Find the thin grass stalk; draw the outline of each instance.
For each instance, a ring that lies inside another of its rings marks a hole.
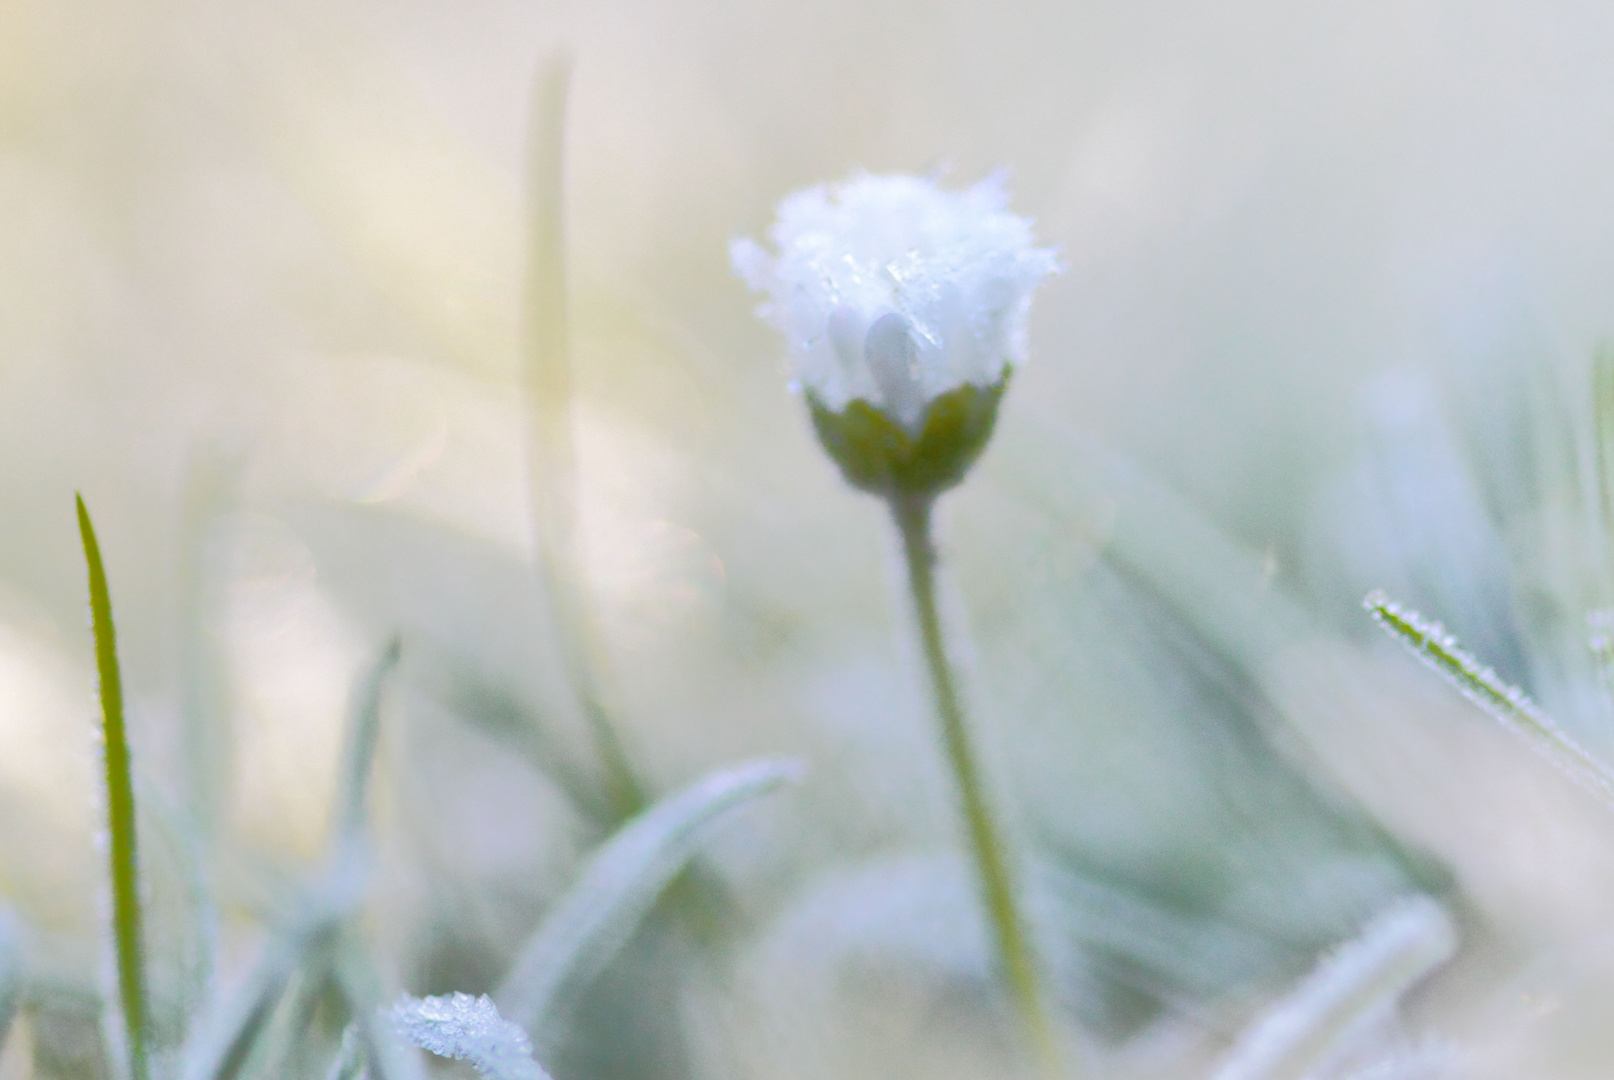
[[[204,449],[193,456],[186,488],[182,532],[182,557],[178,566],[182,679],[181,684],[182,756],[186,803],[207,854],[211,856],[215,829],[224,818],[233,782],[234,755],[226,673],[227,662],[212,630],[219,603],[218,591],[220,570],[217,546],[221,530],[234,504],[243,461],[216,449]]]
[[[369,783],[380,734],[380,718],[382,698],[386,683],[401,658],[401,640],[395,634],[383,648],[364,678],[355,689],[349,713],[347,736],[339,779],[333,837],[339,857],[350,853],[362,843],[366,826]]]
[[[377,1080],[426,1080],[426,1073],[414,1049],[405,1045],[394,1030],[390,1012],[382,1008],[383,996],[379,977],[369,956],[357,939],[355,928],[349,924],[338,937],[333,954],[333,972],[350,1009],[367,1064],[366,1073]]]
[[[218,606],[219,563],[216,547],[222,525],[233,505],[242,466],[241,458],[206,448],[192,457],[185,495],[179,580],[183,796],[175,826],[184,842],[186,882],[192,909],[193,938],[185,958],[185,997],[193,1016],[212,986],[216,966],[220,917],[210,884],[215,863],[216,834],[234,785],[234,747],[226,672],[227,661],[212,629]]]
[[[1364,598],[1364,605],[1378,624],[1471,701],[1525,740],[1565,773],[1614,809],[1614,771],[1575,741],[1518,688],[1505,682],[1490,668],[1465,651],[1440,623],[1429,621],[1414,610],[1390,599],[1377,589]]]
[[[366,1063],[364,1045],[356,1022],[350,1022],[344,1030],[338,1053],[326,1073],[326,1080],[356,1080],[364,1074]]]
[[[564,135],[571,62],[562,54],[545,62],[535,93],[529,167],[529,259],[523,299],[524,349],[523,372],[527,397],[527,457],[533,534],[540,568],[552,608],[565,669],[592,737],[615,820],[626,820],[648,803],[614,725],[604,688],[608,681],[602,635],[586,592],[586,578],[578,541],[578,481],[573,426],[573,396],[564,247]]]
[[[661,895],[693,859],[709,828],[731,811],[801,775],[800,763],[780,760],[754,762],[708,775],[688,788],[655,804],[622,828],[593,855],[586,869],[551,909],[519,955],[494,996],[501,1015],[527,1030],[542,1055],[554,1050],[571,1000],[607,968]]]
[[[113,894],[113,930],[130,1080],[148,1080],[148,1009],[144,963],[134,795],[130,754],[127,739],[120,673],[108,585],[94,528],[82,497],[76,496],[77,517],[88,568],[90,604],[99,680],[107,805],[110,837],[109,865]]]
[[[998,966],[1033,1051],[1040,1073],[1049,1080],[1066,1075],[1067,1066],[1045,1000],[1043,985],[1025,917],[1018,900],[1004,830],[992,808],[985,775],[972,742],[969,726],[946,646],[938,605],[935,573],[937,558],[932,532],[933,496],[897,495],[890,502],[901,539],[923,656],[948,762],[954,777],[969,847],[989,921]]]

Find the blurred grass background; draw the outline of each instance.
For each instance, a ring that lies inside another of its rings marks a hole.
[[[593,993],[557,1076],[930,1075],[1002,1070],[961,881],[945,861],[953,827],[913,663],[888,595],[891,551],[878,506],[843,489],[783,381],[780,348],[725,261],[731,236],[761,233],[783,193],[854,170],[941,170],[960,185],[1006,165],[1019,210],[1067,262],[1033,307],[1032,362],[1016,375],[989,458],[946,508],[955,607],[972,632],[971,677],[1033,861],[1066,883],[1051,935],[1071,939],[1059,985],[1118,1068],[1194,1076],[1249,1011],[1414,884],[1452,897],[1477,943],[1425,1007],[1453,1036],[1503,1043],[1474,1067],[1568,1076],[1607,1060],[1595,1025],[1506,1008],[1516,991],[1598,1003],[1614,972],[1595,947],[1612,873],[1605,824],[1536,764],[1373,644],[1356,601],[1378,584],[1441,618],[1597,750],[1614,748],[1607,708],[1581,641],[1585,612],[1611,601],[1602,530],[1587,512],[1588,370],[1614,287],[1614,71],[1606,60],[1614,13],[1591,3],[1128,4],[286,3],[275,5],[3,0],[0,30],[0,895],[34,927],[42,966],[91,985],[99,963],[91,657],[69,493],[95,507],[118,615],[139,767],[154,789],[216,784],[228,958],[246,955],[278,883],[314,858],[324,834],[350,684],[394,630],[406,655],[389,710],[380,786],[385,868],[371,916],[394,982],[418,993],[484,989],[602,831],[587,740],[563,681],[530,554],[517,363],[524,157],[537,63],[562,48],[573,57],[566,220],[588,587],[603,613],[629,756],[654,793],[741,757],[790,752],[811,762],[811,780],[721,833],[706,868],[728,895],[720,959],[656,923]],[[217,739],[187,782],[186,716]]]

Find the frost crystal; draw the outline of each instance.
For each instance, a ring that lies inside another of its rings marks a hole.
[[[439,1056],[470,1061],[480,1074],[493,1080],[548,1080],[547,1075],[533,1060],[530,1041],[520,1027],[502,1019],[495,1005],[486,994],[476,998],[462,992],[448,996],[417,998],[404,994],[392,1010],[392,1018],[400,1034],[412,1044]]]
[[[782,201],[769,235],[777,255],[746,238],[731,245],[731,263],[749,286],[768,298],[758,311],[788,338],[798,384],[824,408],[838,414],[856,399],[868,402],[909,431],[917,431],[930,401],[965,384],[989,388],[1026,357],[1026,321],[1031,295],[1042,279],[1060,268],[1054,249],[1033,247],[1030,222],[1009,212],[1002,176],[994,176],[961,192],[947,192],[921,177],[860,175],[840,184],[803,189]]]

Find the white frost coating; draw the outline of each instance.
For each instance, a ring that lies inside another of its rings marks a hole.
[[[988,386],[1026,358],[1026,322],[1031,295],[1042,279],[1060,268],[1054,249],[1033,247],[1030,221],[1010,213],[1003,177],[997,174],[963,191],[950,193],[918,177],[858,175],[838,185],[808,187],[783,199],[768,235],[778,253],[772,254],[750,239],[735,239],[730,252],[734,268],[752,289],[767,296],[758,313],[777,327],[789,341],[797,384],[836,413],[858,398],[869,402],[908,428],[916,427],[929,400],[966,383]]]
[[[1400,900],[1374,918],[1358,937],[1324,959],[1296,989],[1246,1028],[1212,1080],[1302,1080],[1343,1049],[1362,1026],[1393,1010],[1405,992],[1452,957],[1458,944],[1456,929],[1444,909],[1430,897],[1419,895]]]
[[[530,1041],[520,1027],[503,1019],[487,994],[477,998],[463,992],[450,995],[416,998],[405,994],[392,1009],[392,1018],[400,1034],[414,1045],[442,1057],[468,1060],[480,1074],[493,1080],[548,1080],[547,1074],[533,1059]]]

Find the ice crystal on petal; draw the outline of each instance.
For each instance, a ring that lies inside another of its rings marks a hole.
[[[487,994],[476,998],[463,992],[450,995],[421,998],[403,995],[392,1010],[392,1018],[400,1034],[414,1045],[443,1057],[468,1060],[479,1073],[494,1080],[547,1080],[547,1075],[533,1060],[531,1042],[519,1026],[503,1019]]]
[[[1007,211],[1008,197],[1001,175],[959,192],[944,191],[932,181],[915,177],[858,175],[840,184],[814,186],[784,198],[768,235],[776,254],[745,238],[730,246],[734,268],[753,290],[768,297],[758,312],[787,336],[797,384],[833,413],[843,411],[853,400],[865,400],[911,431],[918,427],[930,400],[966,384],[989,387],[1026,358],[1026,316],[1035,286],[1060,267],[1054,249],[1034,247],[1030,222]]]

